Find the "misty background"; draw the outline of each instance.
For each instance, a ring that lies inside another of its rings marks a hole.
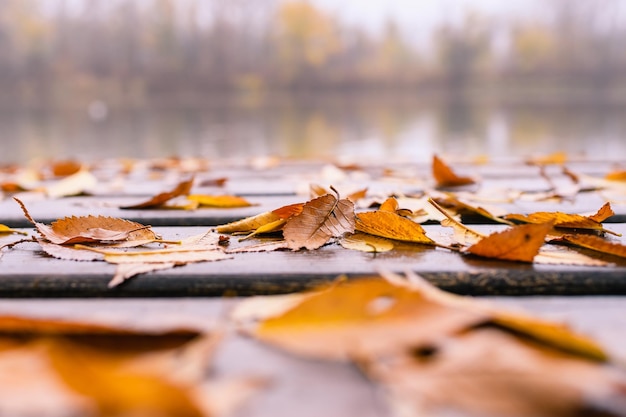
[[[472,157],[521,157],[563,151],[574,157],[623,161],[626,157],[626,28],[625,3],[618,0],[553,0],[516,2],[443,0],[344,1],[214,0],[0,0],[0,137],[4,150],[0,163],[23,163],[37,158],[178,157],[245,158],[257,156],[379,158],[425,161],[435,152]]]

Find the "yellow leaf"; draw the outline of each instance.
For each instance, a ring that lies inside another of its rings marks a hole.
[[[281,220],[281,217],[270,211],[263,213],[223,225],[217,226],[216,230],[220,233],[227,233],[248,232],[253,231],[266,224],[272,223]]]
[[[453,307],[443,306],[424,297],[420,292],[392,284],[378,277],[341,282],[330,287],[323,287],[305,298],[298,304],[280,315],[262,321],[253,334],[260,339],[301,355],[340,360],[346,360],[357,355],[369,356],[403,351],[413,346],[429,344],[484,321],[485,317],[482,313],[467,311]]]
[[[605,179],[609,181],[620,181],[625,182],[626,180],[626,171],[624,170],[616,170],[618,171],[613,171],[607,174],[604,178]]]
[[[533,262],[533,259],[545,241],[546,234],[552,229],[552,223],[540,223],[515,226],[501,232],[494,233],[482,239],[477,243],[468,248],[467,252],[476,255],[488,258],[506,260],[525,262]]]
[[[186,197],[190,200],[199,203],[200,207],[230,208],[247,207],[254,205],[244,198],[238,196],[226,195],[221,195],[217,196],[213,195],[205,195],[193,194]]]
[[[28,235],[28,233],[24,232],[19,230],[13,229],[3,224],[0,224],[0,235],[5,234],[17,234]]]
[[[357,214],[356,230],[362,232],[376,236],[402,241],[432,245],[434,242],[426,235],[424,230],[420,225],[393,212],[383,211],[377,211],[373,212],[366,212]]]

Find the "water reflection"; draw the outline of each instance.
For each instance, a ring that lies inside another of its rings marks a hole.
[[[420,162],[429,160],[433,153],[473,156],[487,155],[495,158],[518,157],[561,151],[572,155],[620,161],[626,159],[626,106],[606,103],[584,103],[570,104],[554,102],[511,104],[480,103],[458,100],[421,100],[403,97],[317,97],[304,99],[284,98],[260,101],[220,100],[202,105],[130,108],[111,108],[98,101],[86,107],[5,110],[0,113],[0,136],[5,150],[0,157],[2,163],[24,163],[37,158],[76,158],[82,160],[124,157],[148,158],[174,156],[198,156],[213,159],[274,155],[288,157],[347,157],[373,159],[389,158]]]

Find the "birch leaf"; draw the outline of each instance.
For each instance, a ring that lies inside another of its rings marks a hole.
[[[393,212],[383,211],[377,211],[373,212],[366,212],[357,214],[356,230],[365,233],[385,238],[408,242],[433,245],[434,243],[430,238],[426,236],[425,231],[420,225]]]
[[[46,239],[55,244],[70,244],[109,241],[134,240],[153,240],[158,237],[149,227],[138,223],[123,219],[110,217],[96,216],[68,217],[54,221],[50,226],[34,221],[28,212],[24,204],[18,199],[13,198],[21,207],[27,219],[34,224],[38,232]]]
[[[552,223],[540,223],[515,226],[503,231],[494,233],[484,238],[477,243],[467,248],[466,252],[476,255],[488,258],[532,263],[535,256],[541,247],[545,242],[546,235],[552,228]]]
[[[473,184],[476,182],[473,178],[464,176],[459,176],[441,159],[437,155],[433,155],[432,168],[432,173],[436,183],[437,187],[452,187]]]
[[[347,233],[353,233],[355,225],[354,203],[347,199],[338,199],[333,193],[311,200],[305,204],[301,213],[291,218],[284,227],[283,234],[291,249],[296,250],[303,248],[310,250],[319,248],[326,243],[333,237],[340,237]]]
[[[182,181],[172,190],[167,192],[160,193],[146,201],[133,205],[120,207],[120,209],[150,209],[163,207],[167,202],[177,197],[189,195],[194,181],[193,176],[190,180]]]

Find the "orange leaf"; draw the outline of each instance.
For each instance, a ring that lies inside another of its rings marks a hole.
[[[362,232],[381,237],[402,241],[425,244],[434,244],[433,240],[426,236],[424,229],[420,225],[393,212],[387,211],[376,211],[374,212],[366,212],[357,214],[356,230]]]
[[[159,194],[144,202],[133,205],[120,207],[120,209],[142,209],[155,208],[162,207],[165,203],[173,198],[189,194],[193,184],[194,178],[184,181],[180,182],[174,189],[168,192],[164,192]]]
[[[605,179],[611,181],[626,181],[626,170],[619,170],[608,173],[605,177]]]
[[[282,219],[288,219],[294,216],[299,215],[302,211],[305,203],[294,203],[296,204],[287,205],[279,208],[272,211],[272,213],[278,216]]]
[[[327,194],[310,201],[305,204],[301,213],[291,218],[284,227],[283,234],[291,249],[296,250],[301,248],[316,249],[327,243],[330,238],[342,236],[346,233],[353,233],[355,225],[354,203],[347,199],[338,199],[335,195]]]
[[[568,214],[560,212],[536,212],[528,215],[516,214],[507,214],[504,219],[536,224],[554,222],[554,227],[561,228],[586,229],[620,235],[604,228],[600,222],[614,214],[608,202],[599,209],[597,213],[591,216],[584,216],[576,214]]]
[[[562,235],[559,240],[561,240],[577,246],[608,254],[626,258],[626,245],[616,242],[611,242],[597,236],[589,235],[570,235]]]
[[[432,170],[433,176],[438,187],[450,187],[467,185],[475,183],[475,180],[470,177],[459,176],[442,160],[437,155],[433,155]]]
[[[418,291],[405,287],[397,286],[379,278],[368,278],[341,282],[330,287],[326,286],[302,299],[297,305],[277,317],[266,319],[254,332],[258,338],[302,355],[329,359],[346,360],[356,355],[371,355],[402,351],[408,347],[428,344],[484,321],[486,317],[483,313],[443,305],[426,297]]]
[[[398,201],[394,198],[390,197],[382,203],[380,207],[379,206],[379,211],[395,212],[399,209],[399,205]]]
[[[46,239],[55,244],[69,244],[108,241],[133,240],[153,240],[157,239],[157,235],[147,226],[124,219],[99,216],[90,216],[65,218],[54,221],[50,226],[37,222],[32,219],[23,203],[19,199],[13,198],[21,207],[27,219],[34,224],[38,232]]]
[[[65,161],[59,161],[52,163],[51,167],[51,171],[54,176],[58,177],[62,177],[69,176],[76,173],[81,170],[83,164],[70,160]]]
[[[533,263],[533,259],[545,241],[546,234],[552,229],[552,223],[541,223],[515,226],[504,231],[491,234],[467,249],[467,252],[480,256],[495,259],[507,260]]]

